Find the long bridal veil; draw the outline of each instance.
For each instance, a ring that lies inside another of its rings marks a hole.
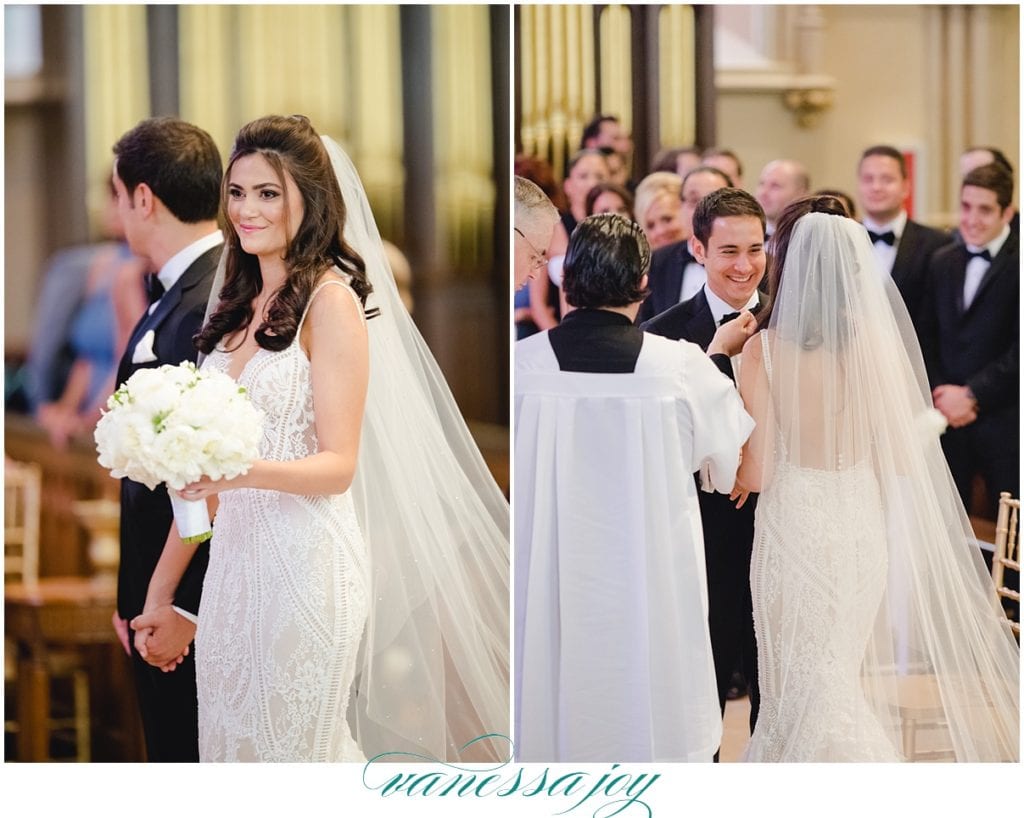
[[[364,260],[373,291],[367,303],[368,323],[370,377],[353,496],[360,527],[369,550],[372,576],[370,610],[348,713],[353,732],[366,758],[388,753],[397,759],[487,761],[509,757],[509,509],[465,423],[437,363],[401,301],[365,191],[348,156],[332,139],[323,137],[346,207],[345,239]],[[213,285],[207,317],[211,314],[224,280],[223,259]]]
[[[354,689],[352,714],[358,742],[367,757],[386,752],[421,753],[437,759],[485,760],[509,756],[509,746],[502,740],[481,741],[464,750],[463,745],[490,733],[509,735],[509,544],[509,509],[472,438],[436,362],[401,302],[365,192],[350,159],[334,141],[324,137],[347,209],[345,238],[364,260],[373,290],[367,306],[380,308],[380,315],[368,321],[370,348],[370,379],[354,493],[358,517],[371,556],[373,596],[364,644],[362,668]]]
[[[920,350],[907,311],[891,279],[878,273],[864,228],[850,219],[822,213],[803,215],[792,232],[780,284],[764,336],[767,399],[766,449],[760,506],[771,547],[787,549],[787,576],[761,564],[759,595],[763,602],[757,637],[769,655],[768,673],[793,735],[822,717],[832,720],[843,734],[869,743],[883,736],[900,757],[931,753],[964,761],[1007,761],[1019,758],[1019,651],[996,598],[942,452]],[[801,695],[800,677],[809,673],[834,693],[826,713],[815,712],[816,695]]]

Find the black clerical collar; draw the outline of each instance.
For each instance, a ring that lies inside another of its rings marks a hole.
[[[580,326],[632,326],[633,322],[626,316],[620,313],[602,309],[588,308],[579,308],[571,311],[562,317],[562,323]]]

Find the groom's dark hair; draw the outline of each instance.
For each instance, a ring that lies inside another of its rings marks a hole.
[[[692,220],[693,235],[706,249],[715,219],[723,217],[750,216],[760,219],[763,233],[766,223],[766,217],[763,209],[754,197],[742,188],[726,187],[711,192],[704,196],[696,206]]]
[[[115,172],[130,194],[143,182],[179,221],[192,224],[215,219],[219,210],[222,169],[220,154],[212,138],[207,132],[192,124],[173,117],[158,117],[144,120],[122,136],[113,147],[116,160]]]
[[[563,266],[563,287],[567,303],[578,308],[624,307],[642,301],[649,291],[640,284],[649,267],[651,256],[649,244],[640,226],[617,214],[600,214],[588,217],[578,224],[570,238]]]

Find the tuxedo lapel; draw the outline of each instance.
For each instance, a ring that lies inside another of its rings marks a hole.
[[[685,269],[690,260],[686,242],[681,242],[678,251],[663,280],[662,287],[662,303],[666,305],[665,309],[679,302],[683,281]]]
[[[965,316],[974,312],[976,306],[980,301],[985,292],[1011,265],[1012,260],[1019,258],[1017,251],[1019,244],[1018,238],[1011,233],[983,276],[970,306],[965,312],[963,308],[963,280],[966,274],[966,262],[961,277],[961,285],[959,289],[959,302],[960,312]]]
[[[152,331],[156,333],[162,325],[175,311],[181,304],[184,294],[202,282],[215,266],[222,246],[217,245],[204,253],[190,265],[173,286],[163,294],[152,313],[144,314],[135,328],[118,366],[117,385],[122,384],[138,368],[132,360],[135,347],[147,332]],[[159,359],[152,363],[157,366],[170,362]]]
[[[908,220],[898,243],[891,273],[893,280],[898,286],[902,284],[905,277],[912,264],[913,257],[918,248],[919,238],[916,225]]]
[[[687,320],[683,337],[689,339],[706,350],[712,339],[716,329],[714,320],[704,291],[702,288],[691,300],[692,310]]]

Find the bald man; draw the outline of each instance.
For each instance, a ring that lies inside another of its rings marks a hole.
[[[765,165],[760,174],[755,197],[764,210],[767,218],[766,235],[771,236],[774,231],[776,221],[786,207],[792,202],[810,193],[810,179],[806,168],[797,160],[779,159],[772,161]]]

